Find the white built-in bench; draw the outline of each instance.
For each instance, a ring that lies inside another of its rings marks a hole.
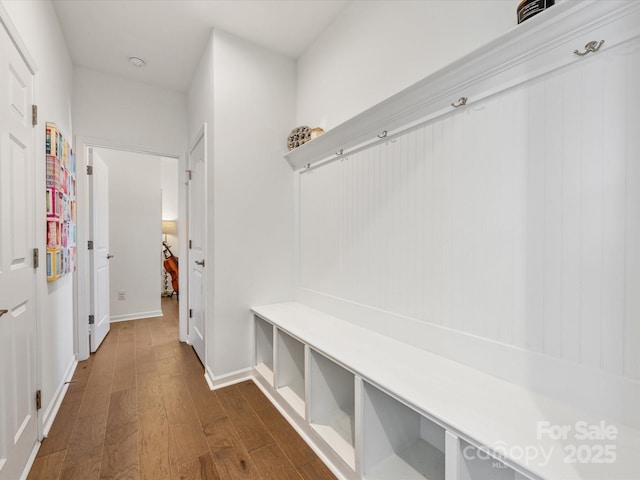
[[[588,415],[575,408],[472,368],[398,341],[298,303],[290,302],[253,308],[255,329],[255,374],[259,384],[321,455],[336,474],[344,478],[387,480],[440,479],[454,480],[551,479],[640,479],[640,431]],[[603,426],[609,438],[590,440],[576,439],[577,428]],[[565,435],[556,435],[565,425],[572,429]]]

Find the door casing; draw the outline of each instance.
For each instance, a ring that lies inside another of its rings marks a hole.
[[[90,313],[90,291],[91,285],[89,252],[87,248],[87,242],[91,239],[89,227],[90,212],[89,205],[87,165],[88,165],[87,151],[88,147],[114,149],[144,154],[178,159],[179,171],[184,171],[186,167],[186,154],[179,155],[168,153],[137,145],[130,145],[94,137],[80,136],[74,136],[74,149],[76,153],[77,175],[77,277],[76,300],[76,314],[74,319],[75,335],[75,347],[79,361],[86,360],[90,354],[88,317]],[[179,181],[179,215],[178,222],[179,258],[187,258],[186,219],[185,213],[186,197],[186,187],[183,181]],[[181,277],[179,304],[179,341],[187,342],[187,303],[184,299],[188,298],[188,283],[182,281],[182,266],[184,262],[180,262],[180,279]]]

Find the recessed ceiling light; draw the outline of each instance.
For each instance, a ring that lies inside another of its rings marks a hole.
[[[146,62],[142,58],[135,56],[130,56],[129,59],[128,59],[131,64],[139,68],[145,66]]]

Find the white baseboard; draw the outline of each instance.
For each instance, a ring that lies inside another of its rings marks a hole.
[[[67,382],[72,378],[78,363],[77,359],[74,355],[65,373],[61,382],[58,386],[51,401],[43,413],[43,437],[47,437],[53,423],[69,386]]]
[[[110,316],[110,323],[122,322],[123,321],[136,320],[140,319],[162,317],[163,315],[162,310],[153,310],[155,311],[141,312],[129,314],[116,315]]]
[[[206,366],[205,371],[205,378],[211,390],[215,390],[241,382],[252,378],[252,369],[250,368],[240,370],[216,377],[210,369]]]
[[[41,441],[37,441],[34,445],[33,449],[22,473],[19,480],[27,480],[29,474],[35,460],[38,452],[41,445]]]

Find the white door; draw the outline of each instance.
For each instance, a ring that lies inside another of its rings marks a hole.
[[[89,147],[88,158],[93,170],[90,180],[91,233],[93,244],[93,249],[90,253],[91,271],[91,312],[93,324],[90,323],[91,352],[95,352],[109,331],[110,323],[109,260],[112,256],[109,252],[109,178],[108,167],[105,162]]]
[[[37,442],[36,377],[36,318],[35,297],[36,275],[33,258],[33,249],[36,245],[35,237],[34,168],[34,132],[31,122],[31,107],[33,100],[33,77],[4,28],[0,28],[0,395],[0,480],[14,480],[19,478]]]
[[[205,129],[196,141],[189,153],[188,163],[190,172],[190,180],[188,184],[188,213],[189,261],[188,265],[189,273],[189,313],[188,336],[189,340],[201,362],[205,365],[205,300],[204,296],[205,274],[205,268],[211,265],[206,265],[204,256],[205,248],[205,207],[206,203],[205,188],[205,160],[206,156],[205,137]]]

